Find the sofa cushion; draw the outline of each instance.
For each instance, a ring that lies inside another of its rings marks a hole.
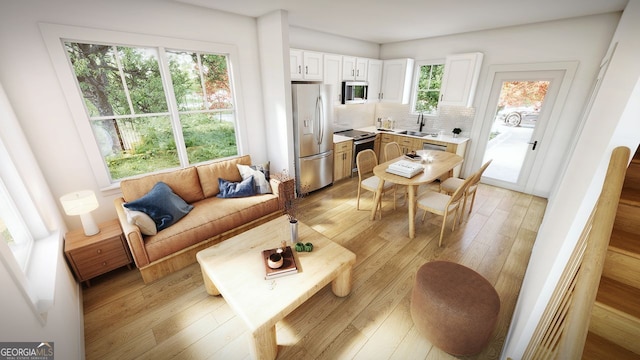
[[[256,189],[256,193],[261,194],[265,194],[272,193],[271,187],[269,183],[269,172],[268,163],[262,165],[254,165],[250,166],[239,164],[237,164],[238,169],[243,179],[243,180],[251,176],[252,176]]]
[[[248,177],[240,182],[231,182],[223,179],[219,179],[219,184],[220,192],[216,196],[220,198],[232,198],[252,196],[256,194],[253,176]]]
[[[243,225],[278,210],[278,198],[271,194],[265,194],[248,197],[224,199],[215,197],[208,198],[195,203],[193,210],[178,223],[159,232],[154,236],[146,236],[144,240],[148,257],[151,262],[162,258],[195,244]]]
[[[192,203],[203,199],[204,197],[197,171],[194,166],[184,169],[163,173],[149,175],[139,178],[122,180],[120,184],[121,189],[125,202],[130,202],[143,196],[151,190],[156,183],[163,182],[167,184],[174,192],[188,203]]]
[[[240,182],[242,179],[236,164],[251,165],[251,160],[249,155],[245,155],[239,157],[203,165],[196,166],[196,168],[202,189],[205,198],[214,197],[219,193],[219,184],[218,179],[222,178],[228,181],[235,182]]]
[[[141,211],[149,215],[154,221],[158,231],[162,230],[174,224],[192,210],[193,206],[186,203],[183,199],[176,195],[168,185],[162,182],[158,182],[149,192],[140,198],[124,204],[123,206],[131,210]]]

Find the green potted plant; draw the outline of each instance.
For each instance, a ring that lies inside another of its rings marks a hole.
[[[453,128],[452,133],[453,133],[453,137],[458,137],[459,135],[462,131],[462,129],[460,128]]]

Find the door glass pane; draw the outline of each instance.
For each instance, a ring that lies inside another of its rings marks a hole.
[[[548,81],[504,81],[502,85],[496,111],[495,120],[492,126],[483,162],[493,159],[492,163],[485,172],[483,176],[511,183],[517,183],[527,152],[534,146],[530,143],[550,82]]]

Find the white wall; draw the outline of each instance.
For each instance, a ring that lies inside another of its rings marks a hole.
[[[290,80],[288,22],[288,15],[286,11],[277,11],[258,17],[258,24],[260,60],[262,72],[263,88],[269,90],[263,92],[264,102],[264,115],[266,126],[267,151],[271,162],[271,173],[275,174],[284,170],[289,174],[295,174],[295,164],[291,91]]]
[[[600,62],[607,49],[620,17],[619,13],[607,14],[520,26],[448,36],[387,44],[381,45],[381,59],[387,59],[408,57],[417,60],[434,60],[443,59],[450,54],[482,51],[484,57],[473,106],[478,110],[489,95],[483,93],[487,81],[488,67],[494,64],[508,64],[579,61],[578,69],[564,108],[560,123],[555,127],[552,141],[549,145],[544,167],[539,174],[537,188],[548,188],[557,181],[579,122],[582,108],[589,93],[598,70]],[[465,171],[479,167],[483,159],[476,155],[484,149],[477,149],[477,142],[472,139],[479,136],[482,114],[476,113],[465,163]]]
[[[264,131],[263,110],[256,23],[255,19],[167,1],[114,0],[108,2],[73,0],[63,1],[27,0],[23,1],[3,1],[0,15],[0,80],[6,91],[37,160],[56,199],[63,194],[80,189],[94,189],[99,198],[100,208],[94,212],[97,222],[115,218],[112,200],[116,194],[102,195],[97,186],[83,147],[75,127],[38,27],[39,22],[59,24],[155,35],[236,45],[239,53],[239,69],[244,109],[239,109],[247,123],[242,126],[250,140],[244,149],[257,162],[267,161]],[[81,227],[78,217],[64,217],[70,229]]]
[[[627,146],[634,153],[640,142],[640,41],[640,0],[631,0],[624,12],[612,42],[618,44],[594,101],[569,162],[564,176],[559,183],[557,194],[549,203],[531,257],[504,350],[502,357],[521,358],[573,249],[600,193],[612,150],[618,146]]]
[[[298,27],[291,26],[289,30],[289,43],[290,47],[299,49],[353,56],[378,59],[380,52],[380,45],[375,43],[338,36],[331,34],[319,32]]]

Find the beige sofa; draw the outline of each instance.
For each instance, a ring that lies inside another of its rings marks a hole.
[[[284,183],[272,178],[270,182],[273,194],[263,194],[239,198],[218,198],[219,189],[218,178],[238,182],[242,180],[237,164],[251,165],[251,158],[247,155],[222,161],[133,179],[123,180],[120,187],[124,196],[113,200],[119,220],[136,265],[140,269],[144,283],[148,283],[196,262],[195,254],[199,251],[282,214],[283,195],[287,190],[292,197],[293,185]],[[160,231],[155,235],[143,235],[138,226],[129,223],[123,204],[142,197],[149,192],[156,183],[161,181],[165,183],[186,202],[194,207],[187,215],[174,224]]]

